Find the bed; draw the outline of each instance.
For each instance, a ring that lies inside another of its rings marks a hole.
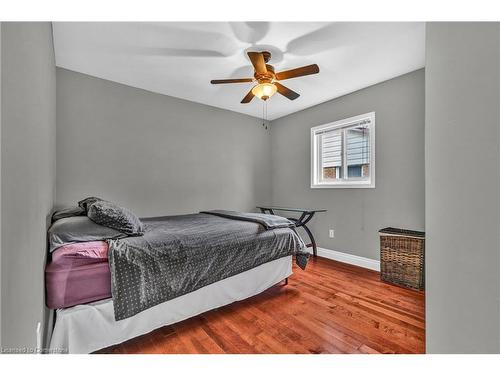
[[[79,241],[75,238],[61,246],[58,241],[65,235],[49,236],[59,247],[52,248],[52,261],[46,267],[47,307],[56,310],[56,319],[49,346],[52,352],[89,353],[127,340],[166,325],[178,322],[201,313],[257,294],[287,278],[292,272],[292,256],[301,268],[305,268],[309,256],[304,244],[293,228],[293,223],[275,216],[258,214],[247,214],[230,211],[208,211],[195,214],[140,219],[142,231],[140,235],[112,236],[104,241],[88,235],[81,237],[92,241]],[[80,224],[86,220],[78,217]]]

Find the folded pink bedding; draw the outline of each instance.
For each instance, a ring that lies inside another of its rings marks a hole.
[[[66,245],[59,248],[52,253],[52,260],[47,266],[45,271],[46,287],[46,304],[50,309],[63,308],[78,305],[111,297],[111,278],[108,260],[108,244],[104,241],[93,241]]]

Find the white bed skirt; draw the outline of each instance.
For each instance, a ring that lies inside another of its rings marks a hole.
[[[50,349],[57,352],[66,351],[70,353],[88,353],[123,342],[137,336],[145,334],[163,326],[178,322],[199,314],[258,294],[286,278],[292,274],[292,256],[269,262],[250,270],[209,285],[190,293],[168,301],[148,309],[132,317],[117,322],[114,318],[113,301],[109,299],[65,309],[56,310],[56,321],[50,343]]]

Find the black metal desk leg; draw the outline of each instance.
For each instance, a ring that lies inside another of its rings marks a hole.
[[[281,211],[301,213],[300,218],[287,218],[295,223],[295,228],[291,228],[298,234],[296,230],[298,228],[303,227],[309,237],[311,242],[305,246],[312,247],[313,251],[313,256],[316,257],[317,255],[317,246],[313,235],[309,228],[306,225],[313,217],[316,212],[326,212],[326,209],[311,209],[313,210],[305,209],[299,209],[269,206],[270,207],[262,206],[257,206],[261,211],[263,213],[267,213],[275,215],[274,209]]]
[[[310,245],[313,249],[313,256],[316,257],[317,255],[317,246],[314,238],[311,231],[309,229],[306,225],[302,225],[302,226],[308,235],[311,241]]]
[[[300,228],[300,227],[304,228],[304,229],[309,237],[311,242],[305,246],[309,247],[313,247],[313,256],[316,257],[317,255],[317,246],[313,235],[309,228],[306,225],[312,218],[314,216],[314,212],[304,212],[298,219],[296,218],[287,218],[290,220],[294,221],[296,225],[296,228]]]

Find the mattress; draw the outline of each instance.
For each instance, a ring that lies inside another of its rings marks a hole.
[[[109,298],[111,297],[111,278],[108,260],[108,244],[103,241],[94,241],[65,245],[55,250],[52,255],[52,260],[46,267],[45,273],[46,285],[46,305],[51,309],[59,309]]]

